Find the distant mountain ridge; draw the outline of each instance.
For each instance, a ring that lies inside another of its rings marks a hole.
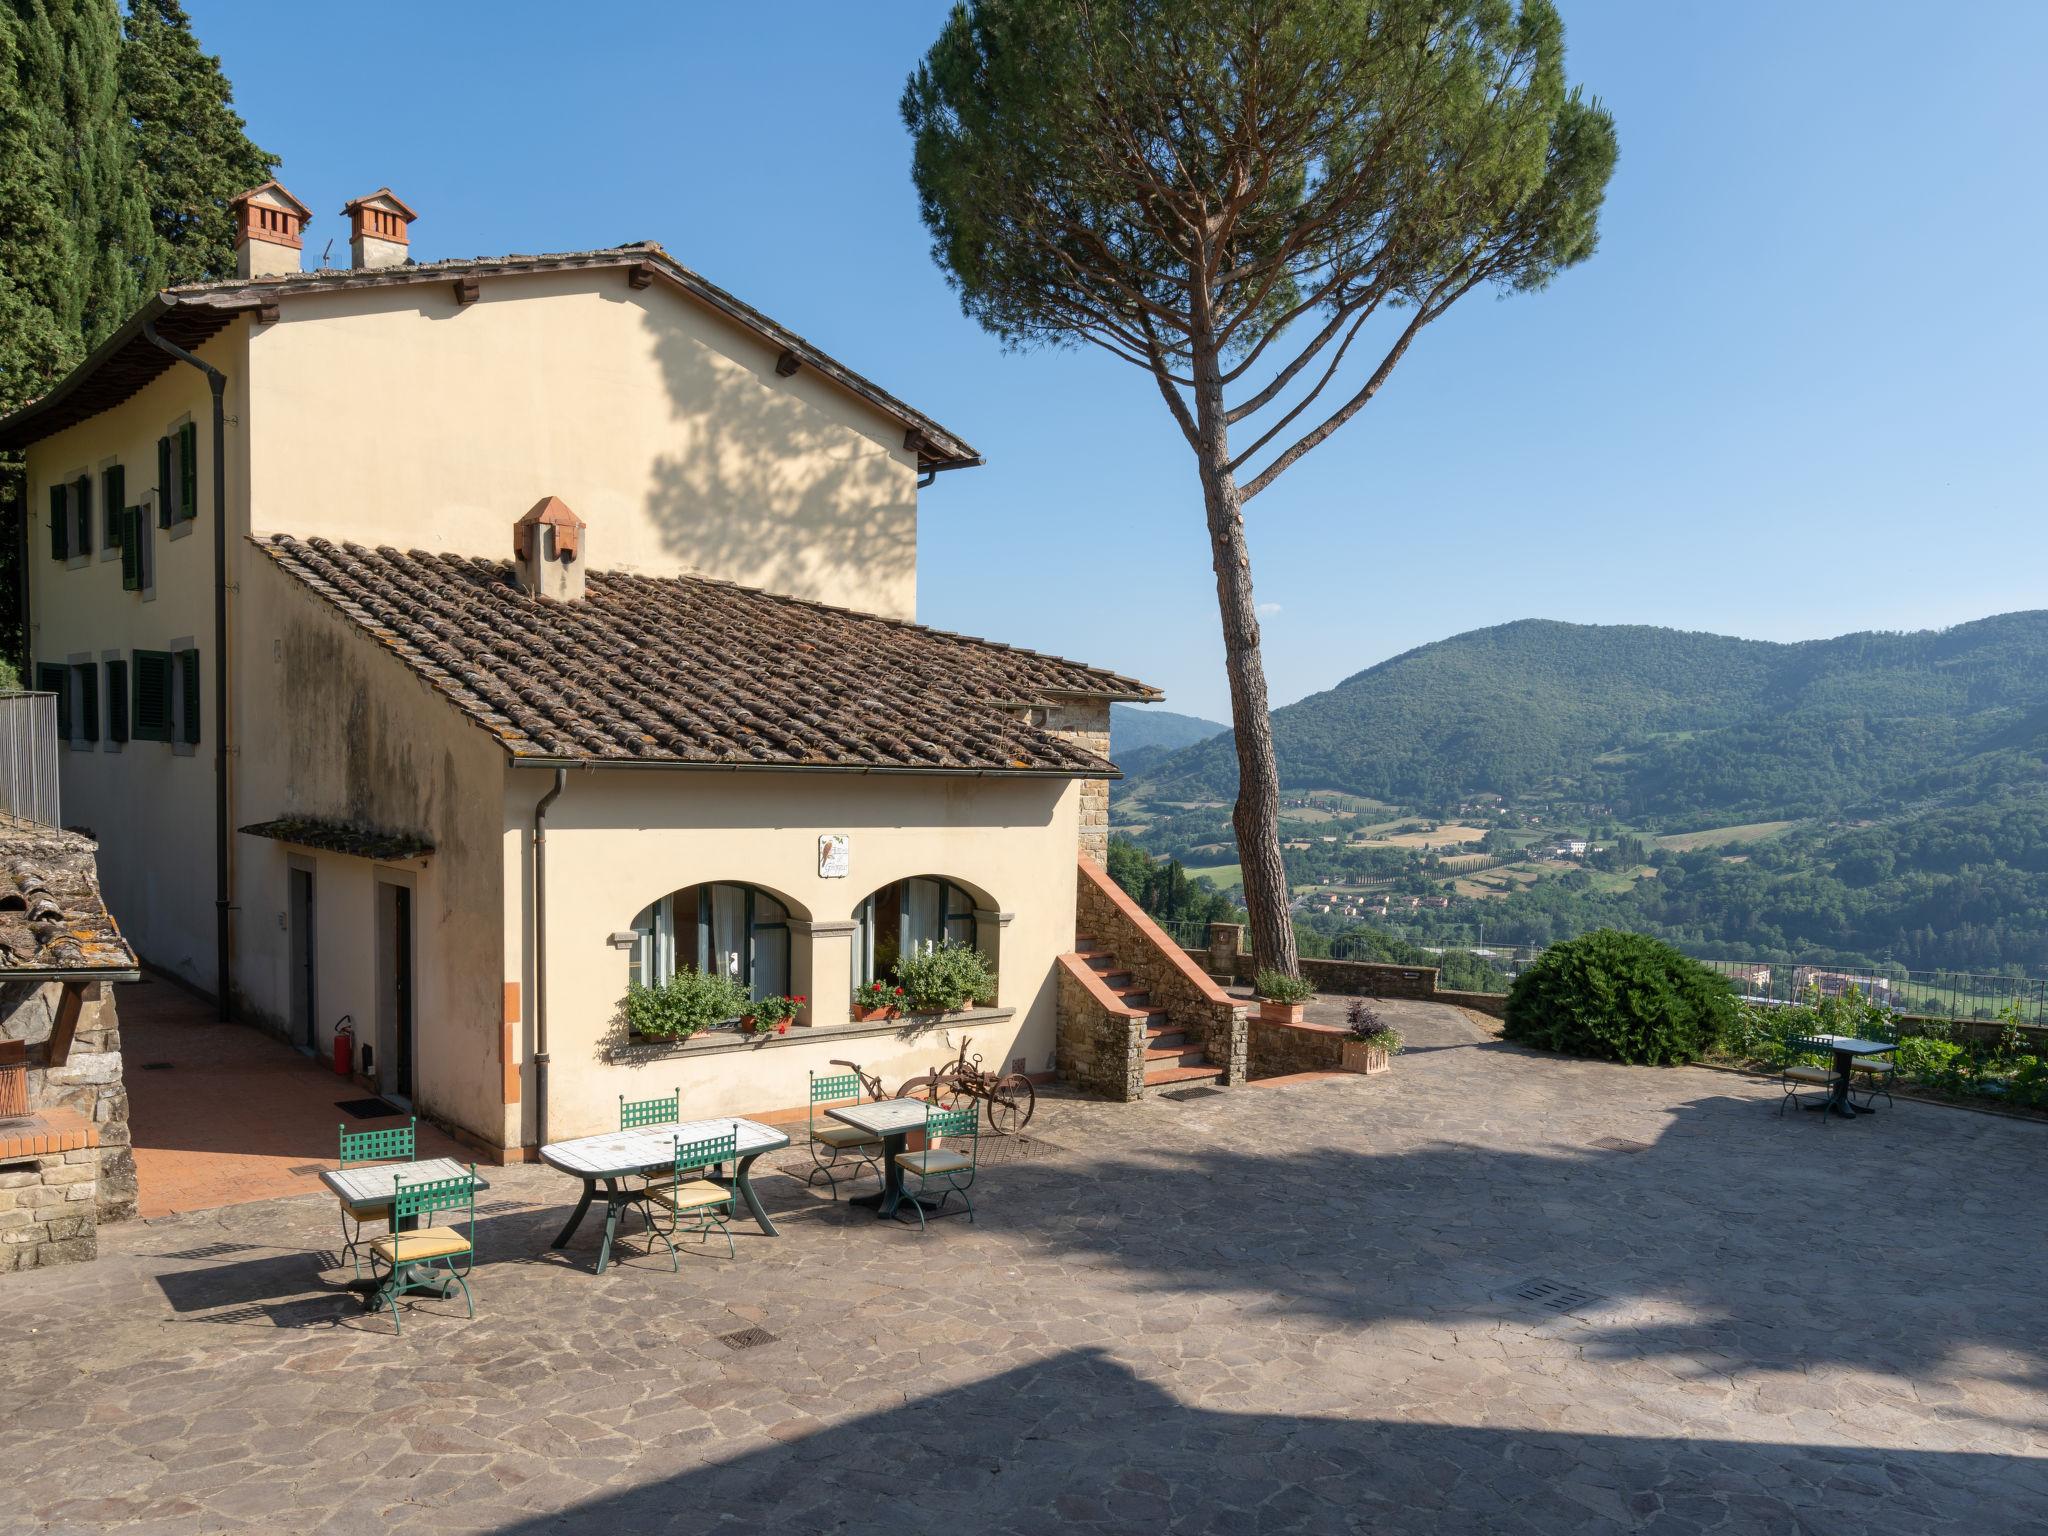
[[[1921,633],[1867,632],[1793,644],[1642,626],[1591,626],[1530,619],[1462,634],[1403,653],[1273,714],[1283,785],[1340,790],[1399,802],[1430,803],[1488,790],[1516,796],[1554,787],[1651,816],[1795,816],[1884,809],[1908,801],[1970,792],[1972,785],[2040,783],[2048,744],[2048,611],[2025,611]],[[1162,798],[1226,797],[1235,791],[1235,760],[1225,733],[1131,767],[1132,787]]]
[[[1112,704],[1111,709],[1111,756],[1121,763],[1124,754],[1141,749],[1162,748],[1172,752],[1229,730],[1227,725],[1193,716],[1166,711],[1150,705]]]

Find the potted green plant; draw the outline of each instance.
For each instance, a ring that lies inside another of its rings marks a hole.
[[[734,1020],[752,1006],[746,988],[732,978],[693,970],[683,971],[657,984],[630,986],[622,1008],[632,1035],[649,1040],[684,1040],[701,1031]]]
[[[743,1032],[753,1036],[785,1035],[807,999],[801,995],[785,995],[775,994],[753,1001],[738,1019]]]
[[[994,999],[998,980],[976,948],[950,939],[937,943],[927,942],[898,957],[897,977],[906,1011],[915,1014],[953,1012],[974,1006],[978,998]]]
[[[899,1016],[904,997],[904,989],[878,978],[855,987],[853,994],[853,1017],[855,1021],[889,1020]]]
[[[1267,1023],[1298,1024],[1303,1021],[1305,1002],[1314,995],[1314,986],[1305,980],[1277,970],[1260,970],[1255,978],[1254,991],[1260,1001],[1259,1019]]]
[[[1392,1057],[1403,1049],[1404,1042],[1401,1034],[1362,998],[1353,1000],[1347,1008],[1348,1038],[1342,1042],[1341,1064],[1344,1070],[1372,1074],[1390,1071]]]

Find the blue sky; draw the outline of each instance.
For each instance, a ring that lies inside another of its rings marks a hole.
[[[2037,73],[2048,48],[2048,6],[1653,5],[1634,0],[1564,0],[1572,76],[1615,111],[1622,149],[1595,258],[1534,297],[1473,296],[1424,336],[1375,404],[1255,502],[1248,514],[1274,703],[1298,699],[1402,650],[1463,630],[1522,617],[1659,624],[1776,639],[1939,626],[2048,601],[2048,433],[2041,426],[2048,306],[2037,272],[2048,235],[2040,178],[2048,143]],[[938,30],[945,4],[575,7],[499,4],[465,22],[440,7],[302,7],[189,1],[203,44],[222,55],[257,140],[284,157],[281,179],[317,210],[308,257],[331,237],[346,261],[342,201],[386,182],[422,212],[412,234],[420,257],[572,249],[648,237],[937,417],[988,454],[987,468],[943,476],[921,504],[921,619],[1126,669],[1167,689],[1173,709],[1226,716],[1213,588],[1191,460],[1147,378],[1095,351],[1009,354],[965,320],[926,251],[896,105],[904,77]]]

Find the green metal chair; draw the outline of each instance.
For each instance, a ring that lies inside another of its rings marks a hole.
[[[400,1330],[398,1296],[411,1286],[414,1270],[442,1265],[462,1289],[470,1318],[474,1318],[474,1307],[466,1276],[473,1270],[475,1215],[476,1166],[472,1163],[466,1176],[415,1183],[395,1182],[393,1206],[394,1230],[369,1244],[373,1262],[381,1259],[390,1267],[377,1294],[391,1309],[395,1328]],[[398,1225],[445,1210],[465,1210],[467,1231],[440,1225],[398,1231]]]
[[[623,1131],[658,1125],[671,1125],[680,1122],[680,1085],[669,1096],[642,1100],[629,1100],[621,1094],[619,1102],[619,1128]],[[642,1188],[653,1188],[672,1182],[672,1177],[667,1171],[646,1176]]]
[[[339,1140],[338,1166],[343,1169],[373,1163],[414,1160],[417,1122],[416,1116],[404,1126],[353,1133],[343,1124],[338,1126]],[[381,1221],[391,1230],[392,1206],[386,1201],[352,1203],[345,1199],[340,1201],[345,1253],[352,1258],[358,1279],[362,1273],[361,1248],[364,1242],[363,1227],[371,1221]]]
[[[734,1188],[702,1176],[705,1169],[736,1161],[736,1131],[720,1136],[691,1141],[676,1140],[672,1171],[662,1185],[648,1189],[646,1196],[650,1233],[661,1236],[671,1252],[672,1268],[679,1270],[679,1257],[672,1238],[679,1229],[697,1232],[701,1243],[715,1227],[727,1240],[730,1258],[736,1255],[729,1224],[734,1208]],[[662,1225],[656,1210],[667,1211],[666,1226]],[[681,1228],[685,1217],[690,1220],[687,1229]]]
[[[1875,1099],[1881,1094],[1886,1100],[1888,1108],[1893,1104],[1888,1085],[1897,1077],[1897,1065],[1888,1052],[1886,1056],[1865,1056],[1856,1058],[1852,1065],[1851,1091],[1862,1090],[1864,1107],[1874,1107]],[[1868,1020],[1857,1031],[1863,1038],[1896,1046],[1900,1038],[1899,1029],[1893,1023]]]
[[[809,1149],[814,1164],[805,1181],[813,1185],[818,1175],[826,1176],[834,1201],[837,1197],[837,1184],[842,1175],[850,1182],[859,1177],[863,1166],[880,1180],[883,1176],[881,1140],[873,1134],[829,1119],[821,1119],[818,1112],[821,1105],[860,1100],[861,1086],[855,1072],[822,1076],[811,1072],[808,1115]],[[840,1165],[843,1158],[851,1165],[842,1171]]]
[[[1780,1085],[1784,1095],[1779,1106],[1780,1117],[1788,1105],[1799,1102],[1798,1093],[1806,1087],[1819,1087],[1832,1095],[1835,1076],[1831,1067],[1815,1065],[1807,1058],[1817,1055],[1832,1061],[1833,1048],[1830,1040],[1789,1030],[1780,1037],[1782,1051]],[[1823,1121],[1833,1117],[1823,1113]]]
[[[925,1191],[934,1184],[941,1186],[937,1205],[941,1209],[954,1192],[962,1196],[970,1222],[974,1221],[974,1209],[968,1192],[978,1167],[979,1104],[971,1101],[962,1107],[946,1110],[934,1104],[926,1108],[925,1151],[900,1153],[894,1158],[907,1183],[914,1178],[917,1188],[908,1191],[897,1209],[898,1218],[907,1206],[916,1216],[921,1233],[927,1227],[924,1203]],[[942,1139],[957,1141],[963,1138],[968,1142],[967,1151],[938,1145]]]

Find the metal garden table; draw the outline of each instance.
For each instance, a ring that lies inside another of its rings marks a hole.
[[[413,1184],[470,1176],[470,1166],[445,1157],[411,1162],[375,1164],[323,1171],[319,1178],[335,1195],[352,1205],[386,1204],[394,1200],[397,1180]],[[378,1310],[389,1277],[350,1281],[346,1289],[363,1293],[365,1310]],[[447,1280],[433,1280],[421,1275],[399,1288],[399,1294],[422,1293],[444,1296],[449,1293]],[[477,1190],[489,1189],[488,1182],[479,1174],[475,1180]],[[417,1217],[408,1219],[407,1227],[417,1224]],[[394,1219],[391,1230],[399,1229]]]
[[[875,1194],[850,1198],[848,1204],[875,1207],[882,1218],[891,1218],[904,1200],[920,1198],[904,1194],[902,1171],[895,1158],[904,1151],[908,1136],[924,1130],[928,1105],[924,1099],[897,1099],[828,1109],[827,1116],[875,1136],[883,1140],[884,1187]],[[938,1209],[934,1202],[919,1200],[927,1211]]]
[[[749,1176],[752,1164],[761,1154],[790,1146],[789,1135],[772,1127],[744,1119],[725,1118],[642,1127],[550,1144],[541,1148],[540,1157],[548,1165],[582,1180],[583,1193],[571,1217],[551,1246],[559,1250],[570,1242],[595,1198],[605,1201],[604,1231],[596,1271],[605,1272],[622,1209],[645,1199],[644,1188],[625,1188],[621,1180],[672,1171],[677,1143],[735,1135],[733,1187],[764,1234],[773,1237],[779,1234],[753,1191]]]
[[[1833,1052],[1834,1082],[1828,1098],[1816,1104],[1805,1105],[1807,1109],[1824,1111],[1847,1117],[1877,1114],[1874,1108],[1856,1106],[1850,1100],[1849,1090],[1854,1062],[1859,1057],[1877,1055],[1897,1050],[1896,1042],[1872,1041],[1856,1037],[1822,1036]]]

